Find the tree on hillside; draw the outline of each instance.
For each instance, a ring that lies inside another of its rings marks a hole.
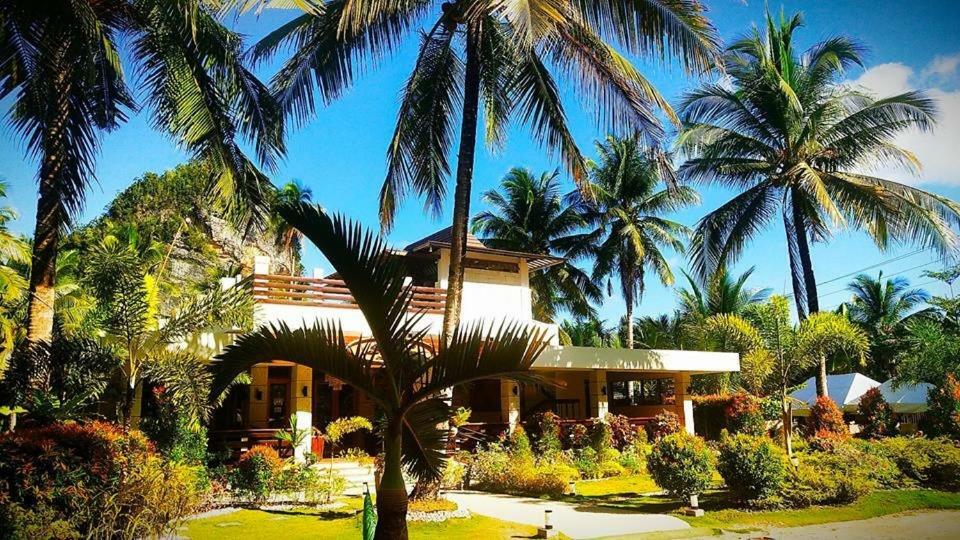
[[[876,279],[861,273],[847,287],[854,294],[847,305],[848,316],[864,329],[870,337],[871,345],[869,375],[878,380],[886,380],[894,376],[896,372],[895,360],[908,320],[919,314],[913,312],[930,298],[923,289],[911,288],[908,279],[901,277],[884,279],[882,271]]]
[[[690,186],[659,186],[668,182],[662,176],[663,164],[650,149],[642,147],[636,137],[622,138],[610,137],[596,145],[599,155],[598,163],[592,168],[590,189],[593,199],[576,201],[589,228],[587,235],[592,245],[590,251],[595,258],[591,278],[600,285],[605,281],[608,294],[612,294],[612,281],[616,278],[626,306],[626,348],[633,348],[633,309],[643,295],[645,273],[651,269],[664,285],[672,285],[675,278],[662,250],[669,248],[679,253],[685,252],[682,240],[689,232],[688,227],[662,216],[700,202],[697,194]]]
[[[558,172],[543,173],[537,178],[528,169],[514,168],[501,180],[501,191],[491,189],[484,194],[484,201],[492,208],[475,215],[472,224],[473,232],[480,235],[485,244],[494,248],[523,252],[561,256],[573,260],[584,255],[588,244],[581,230],[586,224],[574,207],[564,204],[560,191]],[[589,276],[569,260],[530,275],[530,286],[533,298],[533,315],[536,320],[554,322],[559,312],[564,311],[579,319],[593,317],[596,313],[590,303],[601,300],[602,293]]]
[[[261,59],[287,47],[293,52],[272,81],[285,112],[301,123],[314,113],[316,92],[328,103],[342,95],[366,62],[382,60],[416,35],[420,45],[417,60],[403,90],[395,131],[387,153],[388,170],[380,198],[381,225],[389,230],[399,203],[411,191],[425,199],[426,210],[438,215],[446,195],[454,144],[460,142],[456,158],[449,288],[444,320],[444,335],[450,336],[459,324],[465,254],[478,126],[482,115],[484,135],[489,148],[503,147],[509,121],[514,118],[528,125],[536,139],[550,151],[559,154],[567,170],[581,188],[587,184],[586,164],[571,134],[555,76],[568,76],[606,131],[640,132],[653,141],[663,133],[656,111],[675,121],[673,110],[650,83],[608,40],[621,44],[631,53],[646,58],[676,57],[687,72],[702,73],[716,66],[718,38],[699,1],[667,2],[589,3],[543,0],[516,3],[461,0],[450,2],[391,0],[362,5],[338,0],[306,5],[304,13],[265,37],[253,51]],[[249,5],[265,4],[254,0]]]
[[[423,313],[409,311],[412,289],[405,282],[406,270],[403,262],[391,256],[384,241],[355,224],[336,217],[331,219],[320,207],[300,204],[283,208],[282,215],[321,250],[346,285],[370,327],[370,339],[350,344],[335,321],[321,321],[294,330],[283,323],[264,326],[244,335],[217,357],[213,395],[218,395],[236,375],[259,363],[277,360],[292,361],[338,378],[372,400],[383,416],[380,433],[383,444],[383,470],[377,493],[378,518],[375,539],[407,539],[407,492],[403,475],[405,469],[420,479],[438,479],[442,473],[447,429],[440,426],[451,417],[451,406],[438,394],[447,388],[481,379],[504,378],[522,382],[545,383],[529,369],[544,347],[544,334],[529,331],[521,324],[504,323],[492,329],[484,322],[458,328],[449,341],[428,339],[429,329],[421,324]]]
[[[170,134],[177,143],[210,165],[209,186],[238,221],[257,223],[272,185],[238,146],[238,138],[250,140],[260,161],[270,167],[282,152],[282,117],[269,91],[243,66],[241,37],[218,21],[215,10],[220,3],[207,0],[1,0],[0,5],[0,49],[5,57],[0,64],[0,99],[10,98],[10,124],[25,143],[30,155],[39,161],[39,192],[29,291],[27,338],[32,343],[51,340],[54,318],[56,265],[60,235],[82,208],[87,186],[93,181],[101,132],[118,128],[138,106],[133,95],[142,95],[156,127]],[[129,47],[124,57],[131,60],[142,84],[135,91],[130,89],[121,62],[121,44]]]
[[[878,99],[843,83],[844,69],[862,63],[862,46],[844,37],[831,37],[800,53],[794,46],[794,32],[803,24],[799,14],[776,21],[768,14],[765,34],[758,29],[726,48],[725,63],[729,82],[706,84],[684,96],[680,110],[685,125],[678,143],[689,159],[679,169],[680,179],[715,183],[740,191],[735,197],[700,219],[689,251],[695,276],[702,280],[739,258],[747,244],[776,218],[783,220],[795,303],[801,318],[820,309],[809,243],[829,240],[833,229],[844,225],[867,232],[881,249],[893,241],[912,242],[946,253],[957,249],[960,242],[951,227],[960,224],[960,205],[947,198],[863,172],[879,164],[898,164],[914,170],[919,164],[912,153],[893,144],[894,136],[908,129],[930,130],[934,123],[935,104],[921,92],[910,92]],[[825,393],[825,379],[817,377],[818,394]]]

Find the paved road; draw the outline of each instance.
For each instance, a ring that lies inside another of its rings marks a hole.
[[[554,528],[574,539],[580,539],[627,535],[656,531],[688,529],[689,525],[677,517],[659,514],[644,514],[593,507],[582,507],[575,504],[497,494],[466,491],[444,492],[445,497],[477,514],[493,517],[498,519],[537,526],[542,526],[544,522],[544,510],[551,509]]]
[[[926,511],[900,514],[864,520],[786,528],[773,528],[766,532],[765,536],[777,540],[825,540],[832,539],[855,540],[897,540],[901,539],[922,540],[953,540],[960,539],[960,512],[952,511]],[[764,533],[751,533],[749,534],[725,534],[722,539],[741,539],[763,537]],[[713,536],[710,540],[715,540],[719,537]]]

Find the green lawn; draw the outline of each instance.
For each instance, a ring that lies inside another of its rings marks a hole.
[[[581,480],[576,483],[576,489],[578,496],[587,497],[601,496],[615,494],[639,494],[661,491],[648,475],[633,475],[596,480]]]
[[[356,504],[351,503],[349,507],[335,512],[318,512],[312,509],[302,508],[282,511],[278,510],[241,510],[220,516],[189,521],[176,533],[181,537],[192,539],[249,538],[276,540],[343,538],[360,538],[360,525]],[[453,537],[482,540],[489,540],[501,538],[531,538],[536,534],[536,528],[480,516],[454,520],[443,523],[411,523],[409,529],[411,538],[445,540]]]

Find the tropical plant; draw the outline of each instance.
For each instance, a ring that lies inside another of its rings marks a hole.
[[[960,377],[960,336],[947,325],[935,319],[919,318],[908,323],[902,339],[902,344],[896,361],[897,373],[895,379],[898,383],[911,384],[929,383],[939,385],[949,376]]]
[[[857,275],[848,287],[853,295],[847,306],[848,315],[867,332],[871,340],[870,364],[868,366],[870,376],[879,380],[886,380],[896,374],[895,359],[902,339],[906,323],[915,315],[914,310],[928,300],[929,296],[923,289],[911,288],[908,279],[901,277],[883,279],[882,270],[876,279],[864,274]]]
[[[8,230],[8,223],[19,216],[13,207],[3,206],[0,210],[0,375],[5,371],[6,364],[17,338],[18,330],[21,326],[16,309],[22,300],[27,289],[27,282],[20,269],[29,262],[29,247],[26,241]],[[0,199],[7,197],[7,183],[0,180]]]
[[[634,323],[634,334],[638,347],[646,349],[684,349],[684,320],[678,312],[672,315],[644,316],[636,319]]]
[[[278,189],[270,212],[270,227],[274,233],[274,242],[277,248],[291,261],[299,261],[302,242],[302,234],[283,220],[277,211],[279,206],[302,202],[310,202],[312,198],[312,190],[308,187],[303,186],[299,181],[294,180],[285,184]]]
[[[481,212],[472,219],[472,231],[481,236],[485,244],[493,248],[538,254],[557,255],[568,259],[530,276],[530,286],[533,298],[533,314],[535,319],[547,322],[554,322],[559,312],[564,311],[576,318],[589,318],[595,316],[595,311],[589,303],[601,300],[601,290],[591,281],[589,276],[569,261],[583,256],[588,245],[580,231],[585,224],[575,207],[565,204],[560,193],[559,172],[543,173],[538,177],[527,169],[513,167],[501,181],[502,192],[492,189],[484,193],[483,199],[492,209]]]
[[[678,144],[689,159],[678,170],[680,179],[720,184],[740,191],[735,197],[698,221],[690,248],[692,270],[701,281],[739,258],[748,243],[779,216],[785,226],[794,300],[801,318],[820,309],[809,245],[810,241],[828,241],[834,228],[843,225],[866,231],[881,249],[893,241],[912,241],[947,254],[960,245],[952,227],[960,222],[960,205],[947,198],[900,183],[859,172],[881,163],[917,167],[914,155],[892,143],[895,135],[909,129],[930,129],[934,122],[934,103],[921,92],[913,91],[879,99],[842,83],[844,68],[862,64],[860,45],[844,37],[830,37],[800,54],[794,47],[794,32],[803,24],[801,15],[776,20],[768,14],[765,34],[758,29],[726,48],[725,63],[729,81],[703,85],[685,96],[679,109],[685,125]],[[818,377],[818,394],[825,393],[825,381]]]
[[[747,377],[758,379],[751,384],[763,387],[772,387],[780,401],[783,422],[784,446],[788,454],[792,454],[792,405],[788,397],[788,390],[806,370],[817,364],[820,359],[830,354],[844,354],[862,358],[868,353],[869,343],[864,332],[845,317],[835,313],[822,312],[810,315],[796,326],[791,324],[788,302],[784,296],[773,296],[766,303],[752,305],[743,315],[715,315],[705,321],[703,331],[705,338],[715,343],[722,343],[727,347],[722,349],[741,353],[743,371],[759,372]]]
[[[250,308],[251,298],[243,285],[224,290],[214,289],[206,293],[188,298],[178,303],[168,312],[161,310],[156,276],[163,268],[158,265],[150,268],[149,260],[140,253],[136,244],[124,243],[109,234],[90,255],[92,259],[90,279],[102,316],[99,333],[101,342],[114,348],[122,360],[121,369],[124,389],[118,416],[128,425],[136,395],[151,366],[158,370],[167,368],[167,373],[203,372],[202,364],[213,353],[194,341],[200,332],[233,327]],[[206,400],[210,377],[188,377],[177,378],[183,386],[183,402],[188,403],[187,412],[197,423],[206,417],[210,405]]]
[[[702,285],[687,273],[683,271],[689,287],[680,289],[677,294],[680,304],[680,311],[686,319],[702,319],[713,315],[724,314],[740,315],[750,305],[765,301],[770,296],[770,288],[758,289],[746,289],[746,283],[754,271],[755,267],[750,268],[735,279],[726,267],[721,267],[715,274],[706,280],[706,285]]]
[[[573,346],[620,348],[619,336],[615,330],[605,325],[603,321],[593,318],[591,319],[571,321],[566,320],[561,322],[560,327],[561,339]]]
[[[608,294],[612,294],[612,278],[616,276],[626,307],[626,339],[624,345],[628,348],[634,348],[633,323],[633,308],[640,300],[644,291],[645,272],[650,268],[664,285],[673,285],[674,277],[663,251],[666,246],[681,254],[685,249],[681,240],[689,231],[686,226],[661,216],[700,202],[697,193],[688,186],[675,186],[657,190],[660,182],[669,183],[663,176],[671,174],[666,165],[652,150],[641,147],[638,137],[618,138],[609,135],[604,142],[596,144],[600,162],[591,170],[590,190],[594,199],[578,201],[589,228],[590,250],[595,258],[592,274],[593,280],[599,283],[606,281]]]
[[[444,457],[443,447],[448,431],[441,426],[450,418],[450,406],[439,394],[443,389],[485,378],[501,378],[540,383],[544,380],[528,370],[543,348],[543,334],[529,332],[521,323],[504,323],[493,329],[483,322],[457,329],[449,342],[428,340],[428,328],[422,325],[423,312],[410,311],[411,289],[405,282],[405,263],[392,256],[383,240],[342,218],[328,216],[321,208],[301,203],[280,209],[282,216],[320,249],[349,289],[370,328],[370,340],[349,344],[336,321],[321,321],[294,330],[282,322],[263,326],[242,336],[218,356],[213,394],[219,394],[234,377],[257,363],[280,360],[298,363],[340,379],[371,399],[382,412],[383,470],[377,497],[378,516],[377,538],[406,538],[407,493],[402,473],[405,467],[418,478],[438,479],[442,474]]]
[[[82,208],[86,188],[95,177],[95,160],[101,133],[119,127],[138,106],[133,94],[143,95],[156,125],[211,168],[211,187],[238,221],[259,222],[271,183],[246,156],[237,141],[242,138],[252,142],[259,160],[270,167],[283,152],[282,117],[269,91],[243,65],[241,36],[217,20],[216,3],[208,0],[53,0],[41,3],[30,0],[4,0],[0,5],[0,47],[5,57],[0,69],[0,99],[11,98],[10,124],[26,145],[27,151],[39,161],[39,193],[30,280],[27,337],[32,342],[51,340],[53,329],[56,264],[60,234]],[[129,45],[124,57],[135,64],[141,86],[136,93],[129,88],[121,64],[121,45]]]
[[[675,56],[687,71],[699,73],[711,69],[717,60],[718,38],[697,0],[665,3],[645,1],[623,4],[540,1],[521,3],[459,1],[442,3],[437,14],[437,2],[387,1],[361,6],[339,1],[303,3],[304,13],[271,33],[254,48],[254,56],[262,59],[285,47],[294,51],[272,81],[284,110],[301,122],[314,113],[314,94],[318,91],[326,102],[337,98],[349,87],[362,62],[381,59],[399,49],[399,44],[424,22],[418,57],[403,92],[396,127],[388,151],[388,171],[381,193],[380,211],[382,227],[390,229],[398,205],[410,190],[425,198],[427,210],[437,214],[445,198],[458,116],[460,121],[454,198],[451,258],[444,335],[449,337],[458,325],[477,131],[482,101],[486,144],[494,149],[504,145],[509,121],[513,115],[528,125],[537,141],[558,154],[579,186],[587,184],[585,163],[570,132],[554,73],[567,75],[589,101],[605,128],[622,132],[641,131],[655,140],[663,133],[655,109],[675,120],[671,107],[633,65],[604,40],[609,36],[640,57]],[[247,5],[265,4],[256,0]]]

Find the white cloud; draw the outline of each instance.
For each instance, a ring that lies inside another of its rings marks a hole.
[[[911,151],[917,156],[923,167],[919,176],[899,169],[884,169],[871,172],[907,183],[932,183],[960,185],[960,90],[954,89],[960,63],[960,53],[948,56],[938,56],[918,73],[912,68],[900,63],[888,63],[874,66],[850,83],[863,87],[880,98],[922,88],[936,103],[938,110],[938,122],[933,131],[924,133],[914,130],[896,136],[895,143]]]
[[[937,78],[938,79],[948,79],[956,74],[960,63],[960,53],[944,56],[942,55],[938,56],[927,66],[923,69],[922,74],[925,79]]]

